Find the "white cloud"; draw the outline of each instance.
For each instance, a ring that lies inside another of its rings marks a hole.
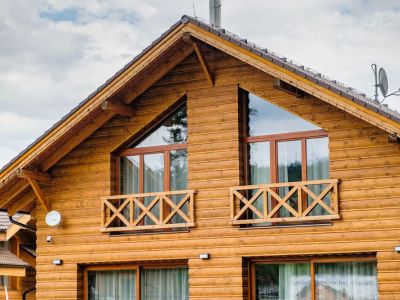
[[[184,14],[193,15],[193,2],[198,16],[208,19],[208,0],[150,0],[146,1],[134,0],[43,0],[31,1],[15,0],[11,1],[0,1],[0,96],[0,165],[4,164],[89,94],[174,23]],[[400,50],[400,44],[397,40],[400,33],[400,5],[398,1],[327,0],[277,1],[254,0],[245,2],[241,0],[224,0],[222,22],[225,28],[268,48],[283,54],[336,79],[373,95],[371,65],[373,61],[388,71],[390,88],[400,87],[400,61],[396,59]],[[400,109],[400,98],[393,98],[387,101],[391,106]]]

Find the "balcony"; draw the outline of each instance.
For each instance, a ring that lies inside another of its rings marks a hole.
[[[322,180],[282,183],[244,186],[234,187],[230,188],[231,216],[231,223],[237,225],[248,225],[263,224],[267,225],[290,224],[325,221],[339,219],[338,179],[330,179],[326,180]]]
[[[150,230],[165,230],[179,228],[187,228],[195,226],[194,217],[194,196],[197,191],[191,190],[183,190],[181,191],[173,191],[125,195],[106,196],[101,199],[101,232],[108,232],[143,231]]]

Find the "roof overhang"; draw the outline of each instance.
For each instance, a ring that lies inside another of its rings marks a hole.
[[[6,276],[25,277],[26,275],[26,267],[18,266],[12,266],[0,265],[0,275]]]
[[[37,200],[42,198],[36,191],[38,186],[25,178],[17,177],[21,170],[37,170],[36,174],[47,171],[64,156],[91,134],[109,120],[117,114],[113,111],[101,109],[104,101],[121,105],[127,105],[133,101],[159,79],[196,49],[187,40],[188,34],[196,41],[201,41],[222,51],[260,70],[328,103],[389,133],[400,137],[400,114],[375,103],[349,89],[314,74],[250,43],[222,29],[218,29],[190,17],[185,16],[110,79],[6,166],[0,174],[0,208],[7,208],[13,211],[17,209],[22,210],[33,202],[25,197],[26,205],[21,205],[20,195],[26,195],[33,189]],[[45,208],[49,208],[48,203],[41,201]]]

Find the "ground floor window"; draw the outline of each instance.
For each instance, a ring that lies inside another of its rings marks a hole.
[[[356,300],[371,300],[378,299],[377,284],[376,263],[373,259],[357,260],[342,260],[338,259],[332,260],[327,259],[323,260],[316,259],[305,261],[291,261],[279,263],[269,262],[255,262],[252,266],[252,300],[343,300],[347,299]]]
[[[181,266],[174,267],[146,266],[117,266],[109,267],[94,266],[86,268],[85,273],[85,299],[90,300],[110,300],[114,299],[125,300],[185,300],[189,299],[188,292],[188,271],[187,267]]]

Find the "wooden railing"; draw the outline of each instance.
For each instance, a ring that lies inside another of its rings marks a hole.
[[[191,190],[184,190],[180,191],[173,191],[125,195],[119,195],[102,197],[101,202],[101,232],[108,232],[135,231],[148,230],[159,230],[177,228],[186,228],[195,226],[194,217],[194,196],[197,191]]]
[[[322,180],[284,183],[244,186],[234,187],[230,188],[231,214],[231,224],[288,223],[315,221],[319,221],[339,219],[338,186],[339,179]]]

